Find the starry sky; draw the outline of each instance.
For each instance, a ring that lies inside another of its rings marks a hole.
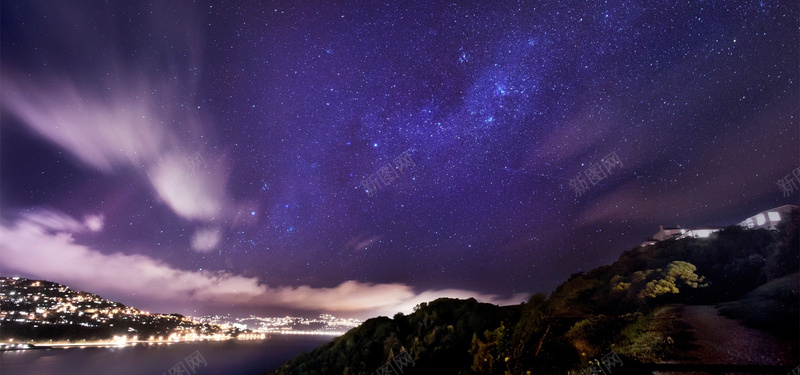
[[[71,2],[40,0],[1,3],[0,266],[3,275],[49,279],[147,310],[190,314],[223,313],[271,314],[325,312],[360,318],[409,310],[418,303],[447,295],[501,304],[519,303],[538,291],[548,293],[572,274],[609,263],[665,226],[721,226],[735,224],[762,210],[799,201],[797,190],[785,195],[775,183],[800,165],[798,5],[787,1],[643,1],[313,2],[269,1]],[[586,170],[604,172],[589,179]]]

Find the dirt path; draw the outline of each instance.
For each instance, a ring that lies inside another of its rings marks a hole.
[[[684,306],[681,319],[692,328],[696,341],[693,343],[699,347],[686,354],[694,359],[680,362],[684,363],[727,364],[746,365],[782,365],[781,358],[791,358],[790,353],[791,349],[789,343],[776,338],[765,332],[743,326],[738,321],[719,315],[718,309],[713,306]]]

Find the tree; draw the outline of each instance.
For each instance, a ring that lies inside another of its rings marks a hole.
[[[492,331],[488,330],[484,331],[485,341],[480,339],[476,334],[473,335],[472,346],[469,353],[473,355],[473,363],[472,370],[481,374],[503,374],[506,368],[505,364],[510,359],[507,355],[506,340],[506,329],[501,321],[501,326]]]
[[[643,304],[648,301],[667,294],[678,294],[681,288],[689,287],[694,289],[707,286],[705,278],[696,274],[696,268],[693,264],[683,261],[672,261],[667,265],[665,270],[661,268],[635,272],[628,278],[617,275],[612,278],[613,285],[610,292],[627,303]]]
[[[649,298],[651,299],[669,293],[675,294],[679,293],[679,287],[683,286],[687,286],[691,288],[697,288],[707,286],[704,282],[704,277],[699,276],[695,273],[696,267],[690,263],[682,261],[674,261],[668,264],[666,271],[656,270],[655,276],[652,280],[648,281],[643,290],[639,292],[637,297],[640,301],[644,301]]]
[[[789,218],[782,221],[777,226],[778,231],[776,235],[779,239],[779,243],[773,252],[767,259],[767,276],[768,280],[776,279],[788,274],[796,272],[800,269],[800,253],[797,248],[800,248],[800,214],[798,209],[793,209],[790,213]]]

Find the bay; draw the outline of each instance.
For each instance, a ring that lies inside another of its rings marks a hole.
[[[170,374],[170,369],[182,364],[187,371],[182,374],[211,375],[223,374],[238,375],[260,375],[267,371],[275,369],[284,362],[304,352],[308,352],[332,340],[331,336],[276,335],[263,340],[238,340],[176,343],[168,345],[138,344],[134,346],[116,347],[58,348],[0,352],[0,375],[47,375],[51,374],[68,375],[95,375],[102,374],[117,375]]]

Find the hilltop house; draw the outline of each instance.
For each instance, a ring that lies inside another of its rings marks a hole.
[[[742,221],[737,225],[750,229],[758,229],[763,228],[771,230],[777,229],[777,224],[784,218],[788,218],[792,210],[798,208],[798,206],[790,205],[785,205],[761,212]]]
[[[642,247],[653,245],[658,242],[663,241],[669,239],[674,239],[681,238],[687,231],[686,229],[682,229],[679,224],[678,226],[673,228],[666,228],[665,229],[663,225],[659,225],[660,230],[651,237],[646,240],[639,246]]]
[[[711,234],[723,229],[720,227],[702,227],[691,229],[687,229],[683,228],[679,225],[673,228],[666,228],[662,225],[660,225],[660,230],[650,238],[649,238],[642,243],[640,247],[650,246],[662,241],[670,239],[693,238],[708,238]]]
[[[679,224],[674,228],[666,228],[662,225],[660,225],[660,231],[654,234],[652,238],[657,241],[663,241],[667,239],[679,238],[687,231],[681,228]]]
[[[701,227],[692,229],[686,231],[680,238],[689,238],[687,237],[696,238],[708,238],[712,234],[722,229],[722,227]]]
[[[793,209],[798,209],[798,206],[790,205],[784,205],[772,209],[761,212],[739,223],[738,225],[750,229],[758,229],[763,228],[771,230],[777,229],[777,225],[781,220],[789,218],[790,214]],[[722,229],[721,227],[702,227],[691,229],[685,229],[678,225],[673,228],[665,228],[662,224],[659,231],[640,245],[642,247],[653,245],[658,242],[670,239],[689,238],[707,238],[712,234]]]

